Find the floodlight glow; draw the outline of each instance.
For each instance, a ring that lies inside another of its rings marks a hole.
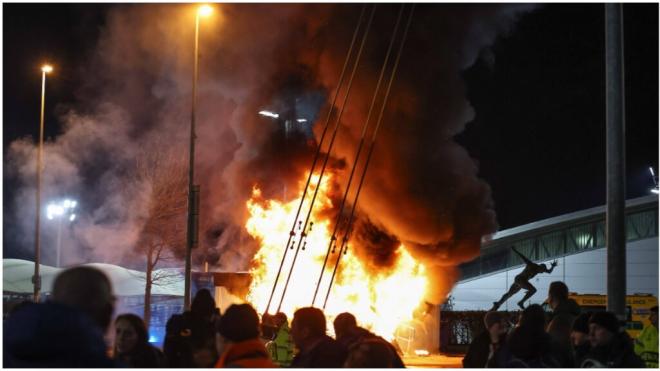
[[[69,219],[71,221],[75,220],[76,215],[72,212],[77,204],[76,200],[68,199],[64,199],[58,203],[54,202],[48,204],[46,211],[47,211],[47,219],[51,220],[57,217],[61,217]]]
[[[46,64],[42,66],[41,70],[45,73],[49,73],[53,71],[53,67],[50,65]]]
[[[213,9],[211,6],[207,5],[203,5],[198,8],[198,15],[204,17],[211,15],[213,13]]]
[[[653,177],[655,176],[654,171],[652,167],[649,167],[649,170],[652,177]]]
[[[298,124],[299,123],[303,123],[307,122],[307,119],[301,118],[302,119],[297,119]]]
[[[260,111],[259,112],[260,115],[269,117],[274,118],[278,118],[279,116],[279,114],[264,110]]]
[[[659,194],[660,193],[659,189],[655,188],[651,189],[651,192],[655,194]]]

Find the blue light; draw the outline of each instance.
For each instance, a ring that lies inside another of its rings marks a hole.
[[[150,343],[158,343],[159,341],[159,339],[154,335],[150,335],[148,341]]]

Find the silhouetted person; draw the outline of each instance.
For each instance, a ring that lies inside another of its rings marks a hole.
[[[377,338],[370,338],[359,341],[349,348],[348,355],[343,367],[346,368],[391,368],[402,367],[395,360],[394,355],[397,353],[392,353],[391,348],[385,340]]]
[[[291,333],[294,343],[299,350],[298,354],[294,358],[290,367],[299,368],[341,368],[346,358],[346,351],[335,340],[326,335],[326,320],[323,312],[319,309],[312,307],[305,307],[297,310],[294,314],[291,329]]]
[[[259,318],[254,308],[248,304],[233,304],[226,310],[224,314],[217,323],[217,337],[216,339],[217,351],[220,356],[215,366],[217,368],[272,368],[277,366],[271,360],[270,356],[259,336],[260,332]]]
[[[514,277],[514,282],[511,286],[508,292],[503,295],[499,301],[493,303],[492,311],[497,310],[503,303],[522,289],[526,290],[525,296],[518,302],[518,306],[522,309],[524,309],[524,302],[536,293],[536,288],[528,281],[540,273],[551,273],[557,265],[557,261],[553,261],[549,270],[545,264],[536,264],[512,247],[512,250],[518,255],[519,255],[526,265],[523,271]]]
[[[207,289],[200,289],[191,303],[191,309],[181,314],[175,314],[168,321],[166,327],[166,335],[163,348],[170,367],[176,368],[181,367],[189,368],[202,367],[208,368],[213,366],[217,360],[217,355],[215,343],[215,323],[219,317],[219,312],[215,305],[215,301]]]
[[[628,335],[621,327],[617,318],[613,313],[607,312],[597,312],[592,315],[589,322],[591,350],[585,358],[581,365],[584,368],[642,368],[645,366],[641,359],[634,353],[632,341]]]
[[[405,366],[394,346],[383,338],[357,325],[356,319],[351,313],[345,312],[338,314],[334,321],[333,325],[337,342],[348,352],[350,352],[351,348],[364,341],[371,340],[378,340],[383,342],[390,351],[391,365],[387,367],[404,368]],[[381,366],[372,366],[376,368]]]
[[[53,285],[52,301],[41,304],[29,304],[16,311],[4,325],[3,334],[3,367],[96,368],[101,367],[108,368],[117,366],[117,362],[107,357],[104,336],[111,321],[115,300],[110,282],[104,273],[94,268],[81,266],[68,269],[58,275]]]
[[[589,337],[589,320],[593,312],[587,312],[579,315],[573,322],[570,337],[573,350],[575,367],[580,367],[580,366],[589,352],[591,348]]]
[[[469,347],[467,352],[462,361],[464,368],[485,368],[488,361],[504,343],[508,329],[508,323],[503,313],[492,311],[486,313],[484,317],[485,330],[475,337]]]
[[[641,359],[645,362],[647,368],[658,368],[658,306],[655,306],[650,309],[649,320],[650,324],[644,327],[643,331],[640,334],[635,340],[634,347],[635,353],[639,355]]]
[[[150,345],[148,341],[149,337],[145,322],[138,316],[131,313],[126,313],[118,316],[115,320],[115,336],[114,357],[130,367],[135,368],[159,368],[167,366],[164,354],[157,348]]]
[[[568,325],[570,327],[577,316],[581,313],[581,309],[577,302],[569,297],[569,290],[566,284],[560,281],[554,281],[549,286],[547,302],[552,310],[550,317],[550,322],[556,319],[564,320]]]
[[[518,326],[512,330],[503,346],[498,349],[488,363],[488,367],[527,368],[546,368],[573,367],[567,361],[562,363],[563,355],[558,345],[545,331],[545,313],[540,305],[534,304],[529,306],[522,312]]]

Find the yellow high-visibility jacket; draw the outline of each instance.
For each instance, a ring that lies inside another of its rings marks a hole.
[[[281,367],[289,367],[294,357],[293,353],[294,347],[290,332],[288,325],[285,322],[278,330],[275,339],[266,344],[266,347],[270,354],[273,361]]]
[[[645,362],[647,368],[658,368],[658,353],[659,349],[658,336],[658,329],[652,325],[647,325],[635,340],[634,347],[635,353],[639,355],[641,359]]]

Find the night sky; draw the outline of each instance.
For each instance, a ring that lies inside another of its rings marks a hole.
[[[604,8],[602,4],[549,4],[522,15],[517,23],[463,73],[468,98],[475,111],[475,118],[457,138],[479,165],[479,175],[491,186],[500,230],[558,215],[605,204],[605,125]],[[85,73],[83,69],[103,26],[105,12],[112,4],[61,5],[47,4],[3,4],[3,151],[6,156],[9,143],[24,136],[37,137],[40,84],[40,64],[47,59],[55,66],[55,72],[48,82],[47,117],[46,136],[53,137],[61,131],[56,115],[77,104]],[[625,26],[627,198],[648,195],[652,182],[647,167],[658,167],[658,4],[624,5]],[[10,212],[13,180],[4,176],[4,213]],[[5,257],[11,257],[10,242],[5,239]]]

